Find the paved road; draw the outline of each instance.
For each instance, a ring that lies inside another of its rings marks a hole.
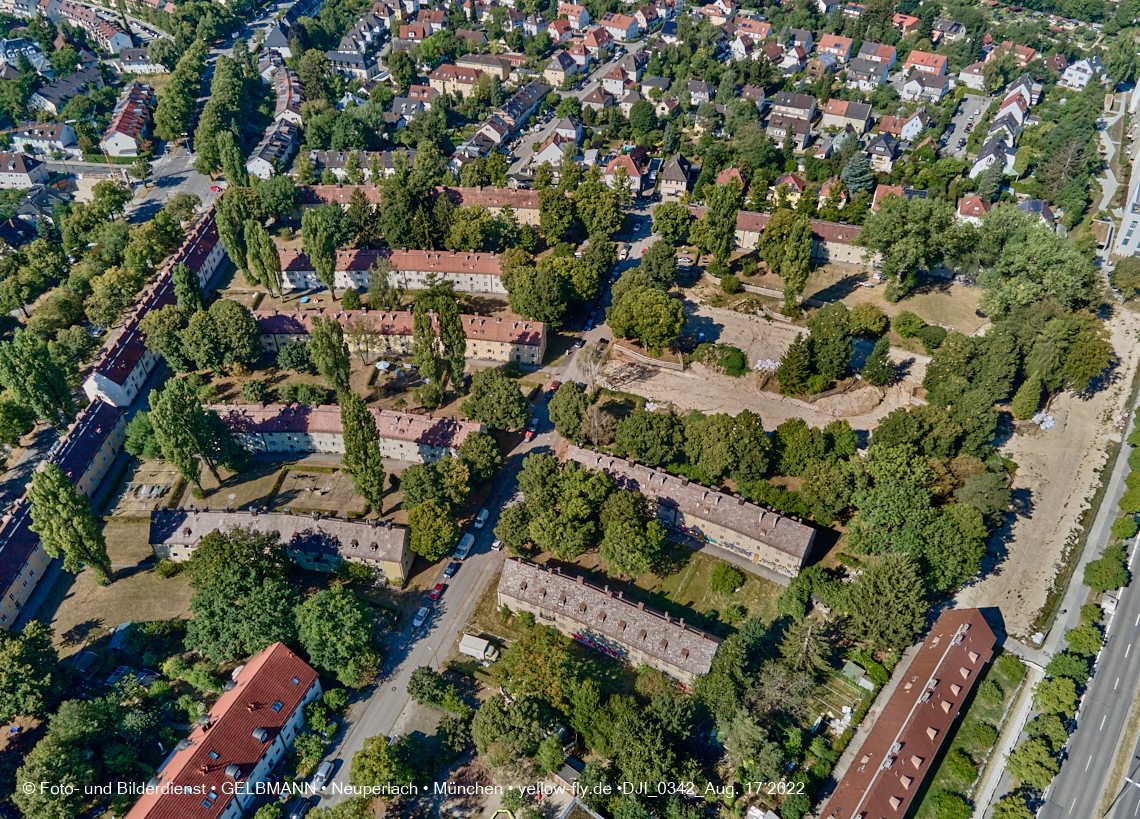
[[[519,174],[525,171],[530,163],[533,152],[552,134],[557,120],[557,116],[533,133],[525,133],[519,142],[511,145],[511,150],[518,158],[509,168],[510,174]],[[621,57],[614,57],[593,70],[585,81],[576,89],[566,92],[559,92],[564,97],[570,96],[580,100],[600,85],[601,78],[614,67]],[[625,44],[625,50],[630,54],[636,54],[647,44],[648,40]]]
[[[1095,663],[1093,677],[1084,696],[1077,717],[1077,728],[1068,741],[1062,768],[1047,792],[1047,802],[1038,815],[1039,819],[1095,819],[1097,807],[1104,792],[1127,717],[1140,684],[1140,594],[1134,586],[1121,590],[1118,608],[1106,627],[1106,643]],[[1119,499],[1125,490],[1124,479],[1129,471],[1126,458],[1120,456],[1109,479],[1104,499],[1089,534],[1088,544],[1063,601],[1063,607],[1044,643],[1045,654],[1050,655],[1060,650],[1064,632],[1075,627],[1079,620],[1079,608],[1088,593],[1080,581],[1085,563],[1096,558],[1111,539],[1109,528],[1117,515]],[[1133,428],[1131,413],[1125,435]],[[1134,542],[1131,561],[1135,562],[1136,546]]]
[[[955,115],[952,121],[950,136],[945,149],[952,156],[959,159],[964,158],[969,148],[965,143],[959,150],[958,144],[961,139],[968,139],[969,133],[966,128],[972,114],[975,127],[993,102],[993,97],[986,97],[974,94],[965,94],[959,106],[960,113]]]

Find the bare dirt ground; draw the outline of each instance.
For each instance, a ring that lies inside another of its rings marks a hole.
[[[617,354],[610,356],[603,370],[604,386],[642,396],[657,403],[669,403],[682,409],[734,415],[746,408],[760,415],[769,430],[790,418],[802,418],[812,425],[821,427],[838,417],[846,417],[855,429],[871,430],[891,410],[907,404],[924,376],[927,357],[900,350],[891,350],[899,365],[900,386],[888,388],[885,398],[868,392],[825,399],[813,404],[759,389],[760,377],[755,372],[740,378],[730,378],[696,362],[683,372],[660,369]],[[704,333],[704,340],[735,346],[743,351],[751,365],[762,359],[779,360],[797,335],[805,329],[729,310],[686,302],[686,334]]]
[[[118,495],[107,505],[112,515],[119,516],[139,517],[147,515],[151,510],[176,503],[181,499],[170,496],[172,492],[181,478],[174,466],[158,461],[144,461],[136,467],[132,467]]]
[[[149,542],[149,525],[147,521],[111,520],[103,529],[114,572],[114,582],[107,586],[97,586],[90,568],[75,575],[60,571],[49,595],[41,607],[38,619],[48,622],[54,631],[54,641],[62,658],[72,655],[89,642],[96,640],[123,622],[188,617],[190,594],[188,577],[183,573],[164,580],[153,572],[154,558]]]
[[[1120,430],[1116,424],[1125,408],[1140,356],[1136,341],[1140,316],[1120,309],[1109,324],[1113,345],[1120,360],[1113,382],[1087,400],[1066,392],[1055,398],[1048,410],[1058,423],[1055,428],[1035,436],[1014,435],[999,449],[1019,465],[1013,483],[1015,504],[1022,510],[989,560],[996,564],[981,580],[959,593],[956,603],[962,607],[999,607],[1008,633],[1026,637],[1036,614],[1044,604],[1064,552],[1066,539],[1078,523],[1100,480],[1098,472],[1107,460],[1106,446],[1120,440]]]

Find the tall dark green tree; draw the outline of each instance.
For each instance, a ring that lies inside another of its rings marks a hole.
[[[783,312],[787,315],[798,315],[798,298],[802,295],[810,270],[810,260],[812,241],[811,216],[804,215],[797,218],[792,225],[786,248],[778,272],[784,284],[784,301]]]
[[[11,341],[0,342],[0,382],[18,402],[32,410],[40,420],[55,425],[75,418],[74,402],[66,371],[51,355],[48,344],[35,333],[22,329],[17,329]]]
[[[199,280],[198,274],[190,269],[185,263],[180,262],[173,268],[172,273],[173,284],[178,307],[189,313],[204,309],[205,303]]]
[[[153,389],[149,397],[150,417],[156,440],[166,459],[170,461],[184,478],[200,488],[201,467],[203,462],[217,480],[217,467],[223,454],[222,442],[218,440],[216,426],[187,381],[179,378],[172,378],[160,389]]]
[[[335,274],[336,251],[340,241],[342,210],[337,204],[327,204],[319,207],[305,210],[302,216],[302,245],[320,281],[333,293]]]
[[[690,238],[703,252],[712,255],[719,264],[726,263],[735,245],[736,220],[740,205],[741,191],[739,183],[734,179],[727,184],[714,187],[710,197],[708,211],[690,227]]]
[[[90,566],[99,585],[108,585],[111,581],[111,562],[107,554],[104,537],[87,498],[82,496],[60,468],[52,463],[46,463],[40,470],[34,473],[29,497],[31,504],[32,530],[40,535],[40,541],[47,553],[54,557],[63,556],[65,571],[78,572],[83,564]]]
[[[345,393],[349,390],[350,358],[342,327],[336,319],[331,317],[325,318],[317,317],[313,319],[310,339],[308,346],[310,360],[324,379],[328,386],[339,394]]]
[[[344,465],[353,479],[355,489],[370,505],[377,515],[382,514],[385,475],[380,449],[380,441],[375,419],[360,396],[350,390],[339,394],[340,408],[344,438]]]

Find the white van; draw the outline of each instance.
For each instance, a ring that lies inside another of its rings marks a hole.
[[[485,508],[481,508],[474,523],[474,527],[477,529],[482,529],[489,517],[489,511]]]
[[[474,543],[474,536],[468,532],[462,538],[457,549],[456,554],[457,559],[463,560],[467,557]]]

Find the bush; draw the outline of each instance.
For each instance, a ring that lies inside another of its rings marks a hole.
[[[721,278],[721,288],[724,293],[729,294],[734,294],[740,291],[742,287],[740,281],[736,276],[729,274]]]
[[[1004,654],[995,661],[994,666],[995,670],[1005,677],[1015,682],[1019,681],[1025,676],[1025,666],[1017,657],[1011,654]]]
[[[977,767],[969,755],[960,749],[954,749],[945,757],[944,766],[950,775],[967,785],[973,782],[977,776]]]
[[[912,312],[908,311],[903,311],[891,319],[891,326],[900,337],[905,338],[910,338],[916,336],[927,324],[918,316]]]
[[[181,571],[181,566],[168,558],[163,558],[157,562],[155,569],[155,573],[165,579],[173,577]]]
[[[720,621],[727,625],[734,626],[742,622],[747,616],[747,610],[742,606],[738,604],[730,604],[722,609],[719,616]]]
[[[277,237],[287,241],[291,240],[294,236],[294,231],[289,227],[285,226],[278,229],[276,233]]]
[[[971,806],[961,795],[947,791],[941,791],[933,796],[931,800],[932,811],[936,819],[970,819],[973,813]]]
[[[877,337],[883,333],[887,325],[887,317],[880,308],[873,304],[867,303],[859,303],[849,311],[849,317],[851,332],[855,335]]]
[[[241,400],[246,403],[263,403],[268,391],[265,382],[259,379],[255,379],[247,382],[243,385],[240,391]]]
[[[521,377],[523,375],[523,371],[519,362],[513,360],[506,363],[502,368],[503,374],[508,378],[516,379]]]
[[[943,342],[947,336],[947,332],[944,328],[934,325],[929,325],[924,327],[916,333],[916,336],[923,344],[927,354],[932,354]]]
[[[1004,692],[999,683],[992,679],[987,679],[979,685],[977,693],[977,699],[985,705],[992,706],[999,704],[1004,696]]]
[[[711,261],[706,266],[706,272],[718,279],[723,278],[729,275],[729,269],[727,265],[716,261]]]
[[[1094,625],[1099,625],[1103,619],[1103,609],[1098,604],[1085,604],[1080,607],[1080,617],[1083,622]]]
[[[333,713],[338,713],[342,711],[347,703],[347,694],[344,688],[334,688],[324,692],[322,699],[326,707]]]
[[[361,300],[359,294],[351,288],[344,291],[341,298],[341,307],[345,310],[357,310],[361,309]]]
[[[758,268],[756,258],[748,257],[744,259],[743,258],[740,269],[740,275],[747,278],[756,275]]]
[[[1121,539],[1129,539],[1135,536],[1140,529],[1140,525],[1138,525],[1134,518],[1130,516],[1118,518],[1111,527],[1111,531],[1114,537]]]
[[[710,590],[724,594],[731,594],[745,582],[745,576],[740,570],[727,563],[719,563],[713,569],[710,575],[709,586]]]
[[[992,747],[997,738],[997,732],[995,728],[987,722],[979,721],[963,731],[962,736],[963,740],[973,745],[981,747]]]

